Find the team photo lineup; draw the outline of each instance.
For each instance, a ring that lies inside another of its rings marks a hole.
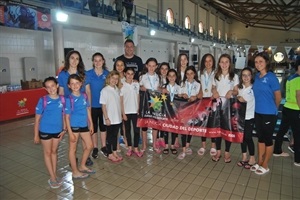
[[[167,62],[158,63],[157,59],[152,57],[143,62],[141,58],[134,54],[135,48],[134,42],[129,39],[124,42],[124,54],[115,59],[112,71],[108,71],[103,53],[96,52],[91,57],[93,68],[86,71],[80,52],[73,50],[66,55],[65,62],[57,77],[49,77],[44,80],[43,85],[48,94],[37,101],[34,129],[34,144],[41,143],[43,147],[45,164],[50,176],[48,182],[51,188],[59,188],[64,181],[57,176],[57,150],[60,142],[67,133],[69,142],[68,155],[73,179],[84,179],[98,172],[91,167],[100,155],[106,157],[109,161],[117,164],[129,157],[142,158],[150,148],[154,154],[172,154],[176,159],[181,160],[194,153],[202,156],[208,151],[212,162],[220,162],[231,163],[230,147],[232,143],[240,143],[241,149],[241,159],[236,165],[244,168],[257,175],[264,175],[270,171],[268,164],[272,156],[285,156],[282,147],[283,138],[290,126],[293,133],[294,143],[294,164],[300,167],[300,136],[295,133],[300,133],[300,114],[300,64],[299,60],[294,64],[295,72],[288,79],[286,85],[285,103],[283,107],[281,124],[273,145],[273,135],[277,120],[278,109],[282,99],[279,81],[270,66],[270,59],[267,52],[258,52],[254,54],[254,60],[255,68],[246,67],[236,73],[231,55],[223,54],[217,59],[211,54],[205,54],[199,61],[199,70],[194,66],[189,64],[188,54],[183,53],[179,54],[173,70]],[[192,139],[201,138],[195,153],[190,146]],[[124,156],[120,152],[120,136],[123,140],[126,150]],[[252,136],[254,129],[257,137],[257,145]],[[76,149],[81,137],[82,149]],[[225,148],[221,149],[223,139]],[[76,153],[80,153],[81,157],[77,158]],[[147,134],[152,135],[149,141]],[[207,139],[210,143],[206,144]]]

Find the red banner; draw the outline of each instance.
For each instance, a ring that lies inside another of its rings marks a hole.
[[[140,110],[138,122],[138,127],[149,127],[160,130],[182,134],[207,137],[209,138],[222,137],[226,140],[233,142],[241,143],[243,141],[244,123],[245,118],[246,104],[239,102],[236,98],[228,99],[223,98],[215,99],[206,98],[192,102],[187,102],[186,100],[179,98],[175,98],[171,103],[169,95],[162,94],[159,92],[148,91],[146,92],[141,92],[140,101]]]

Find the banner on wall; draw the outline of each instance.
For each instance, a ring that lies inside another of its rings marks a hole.
[[[264,46],[262,45],[257,45],[257,48],[259,53],[264,51]]]
[[[272,54],[274,54],[277,48],[277,46],[270,46],[270,48],[272,52]]]
[[[9,1],[0,1],[0,25],[8,27],[20,28],[34,30],[51,31],[52,26],[51,21],[51,10],[47,8],[43,8],[39,7],[31,6],[20,3]]]
[[[246,103],[241,103],[235,98],[228,99],[222,98],[212,100],[211,98],[205,98],[192,102],[188,102],[181,98],[175,96],[171,103],[170,95],[163,94],[157,91],[140,92],[140,110],[138,122],[138,127],[149,127],[160,130],[174,133],[213,138],[216,137],[221,137],[226,140],[239,143],[243,142],[244,123],[245,119]]]
[[[245,49],[245,53],[247,57],[248,55],[249,50],[251,47],[251,45],[244,45]]]
[[[138,43],[138,38],[137,29],[136,25],[129,24],[128,22],[124,21],[123,20],[121,24],[122,26],[122,30],[124,42],[128,39],[131,39],[134,43],[136,47]]]
[[[289,55],[289,53],[292,48],[291,46],[286,46],[284,47],[287,55]]]

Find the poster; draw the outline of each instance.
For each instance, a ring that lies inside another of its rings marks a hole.
[[[220,137],[231,142],[239,143],[243,142],[243,137],[245,117],[246,107],[246,103],[241,103],[235,98],[227,99],[222,97],[217,99],[205,98],[192,102],[188,102],[181,98],[175,96],[173,102],[170,101],[169,95],[161,93],[157,91],[140,92],[140,111],[138,121],[138,127],[148,127],[174,133],[206,137],[211,138]]]
[[[0,25],[8,27],[20,28],[34,30],[51,31],[52,26],[51,23],[51,10],[47,8],[43,8],[31,6],[15,2],[9,1],[8,2],[4,1],[0,1]]]

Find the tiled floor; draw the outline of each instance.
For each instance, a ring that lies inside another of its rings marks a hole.
[[[102,157],[95,160],[93,168],[98,172],[86,180],[72,180],[67,154],[68,146],[68,137],[63,138],[59,148],[58,174],[64,179],[64,183],[60,189],[51,189],[47,183],[48,175],[43,161],[42,146],[33,144],[33,117],[27,119],[1,124],[0,128],[0,199],[173,199],[279,199],[300,199],[300,168],[293,166],[293,157],[281,158],[271,158],[270,173],[263,176],[256,175],[248,170],[239,167],[235,164],[240,158],[240,145],[233,144],[231,149],[232,155],[232,162],[226,165],[222,160],[217,163],[211,161],[209,154],[199,158],[196,152],[199,147],[200,138],[192,138],[192,148],[195,152],[183,160],[178,160],[174,155],[159,155],[152,152],[150,147],[143,158],[130,157],[118,164],[113,163]],[[287,143],[284,143],[284,150],[287,150]],[[122,153],[124,156],[125,148]]]

